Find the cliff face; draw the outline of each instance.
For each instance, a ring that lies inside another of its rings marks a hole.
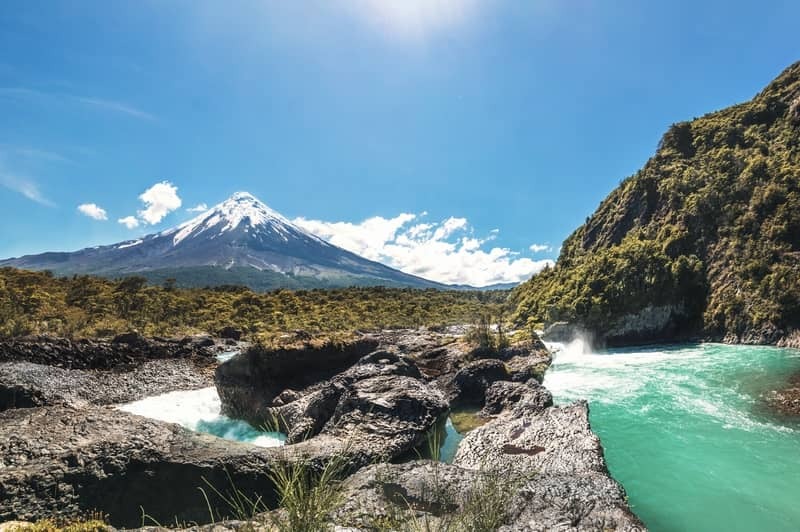
[[[775,343],[800,326],[800,61],[787,69],[751,101],[669,127],[655,154],[638,173],[628,178],[603,201],[595,213],[565,241],[557,265],[520,286],[513,294],[517,323],[567,321],[576,323],[615,344],[697,335],[756,343]],[[635,322],[642,320],[657,327],[638,329]],[[647,309],[662,309],[656,317]]]

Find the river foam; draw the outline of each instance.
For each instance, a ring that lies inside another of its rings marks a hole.
[[[286,437],[280,433],[260,431],[243,421],[229,418],[220,414],[221,403],[215,386],[201,389],[189,391],[177,391],[147,398],[119,406],[120,410],[158,420],[178,424],[190,430],[208,433],[229,440],[243,442],[264,447],[273,447],[283,445]]]

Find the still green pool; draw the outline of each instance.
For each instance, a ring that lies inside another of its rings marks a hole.
[[[800,531],[800,423],[795,419],[777,417],[765,405],[764,397],[800,369],[800,351],[776,348],[706,344],[606,351],[596,353],[586,352],[581,342],[573,342],[556,353],[554,364],[545,377],[545,385],[553,392],[556,403],[562,404],[581,398],[589,399],[591,425],[602,441],[610,471],[625,487],[633,509],[652,531]]]

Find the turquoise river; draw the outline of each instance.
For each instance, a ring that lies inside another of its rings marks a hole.
[[[583,398],[589,400],[592,427],[601,438],[611,474],[625,486],[632,508],[652,531],[800,531],[800,422],[775,416],[764,406],[763,397],[800,369],[800,351],[763,347],[704,344],[589,352],[579,340],[568,345],[552,345],[557,350],[553,365],[546,375],[545,384],[553,393],[557,405]]]

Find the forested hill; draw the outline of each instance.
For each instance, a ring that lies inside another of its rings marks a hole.
[[[789,67],[751,101],[669,127],[655,154],[639,172],[623,181],[564,243],[557,265],[520,286],[513,294],[517,323],[567,321],[579,324],[616,344],[695,334],[745,342],[773,343],[800,327],[800,61]]]

